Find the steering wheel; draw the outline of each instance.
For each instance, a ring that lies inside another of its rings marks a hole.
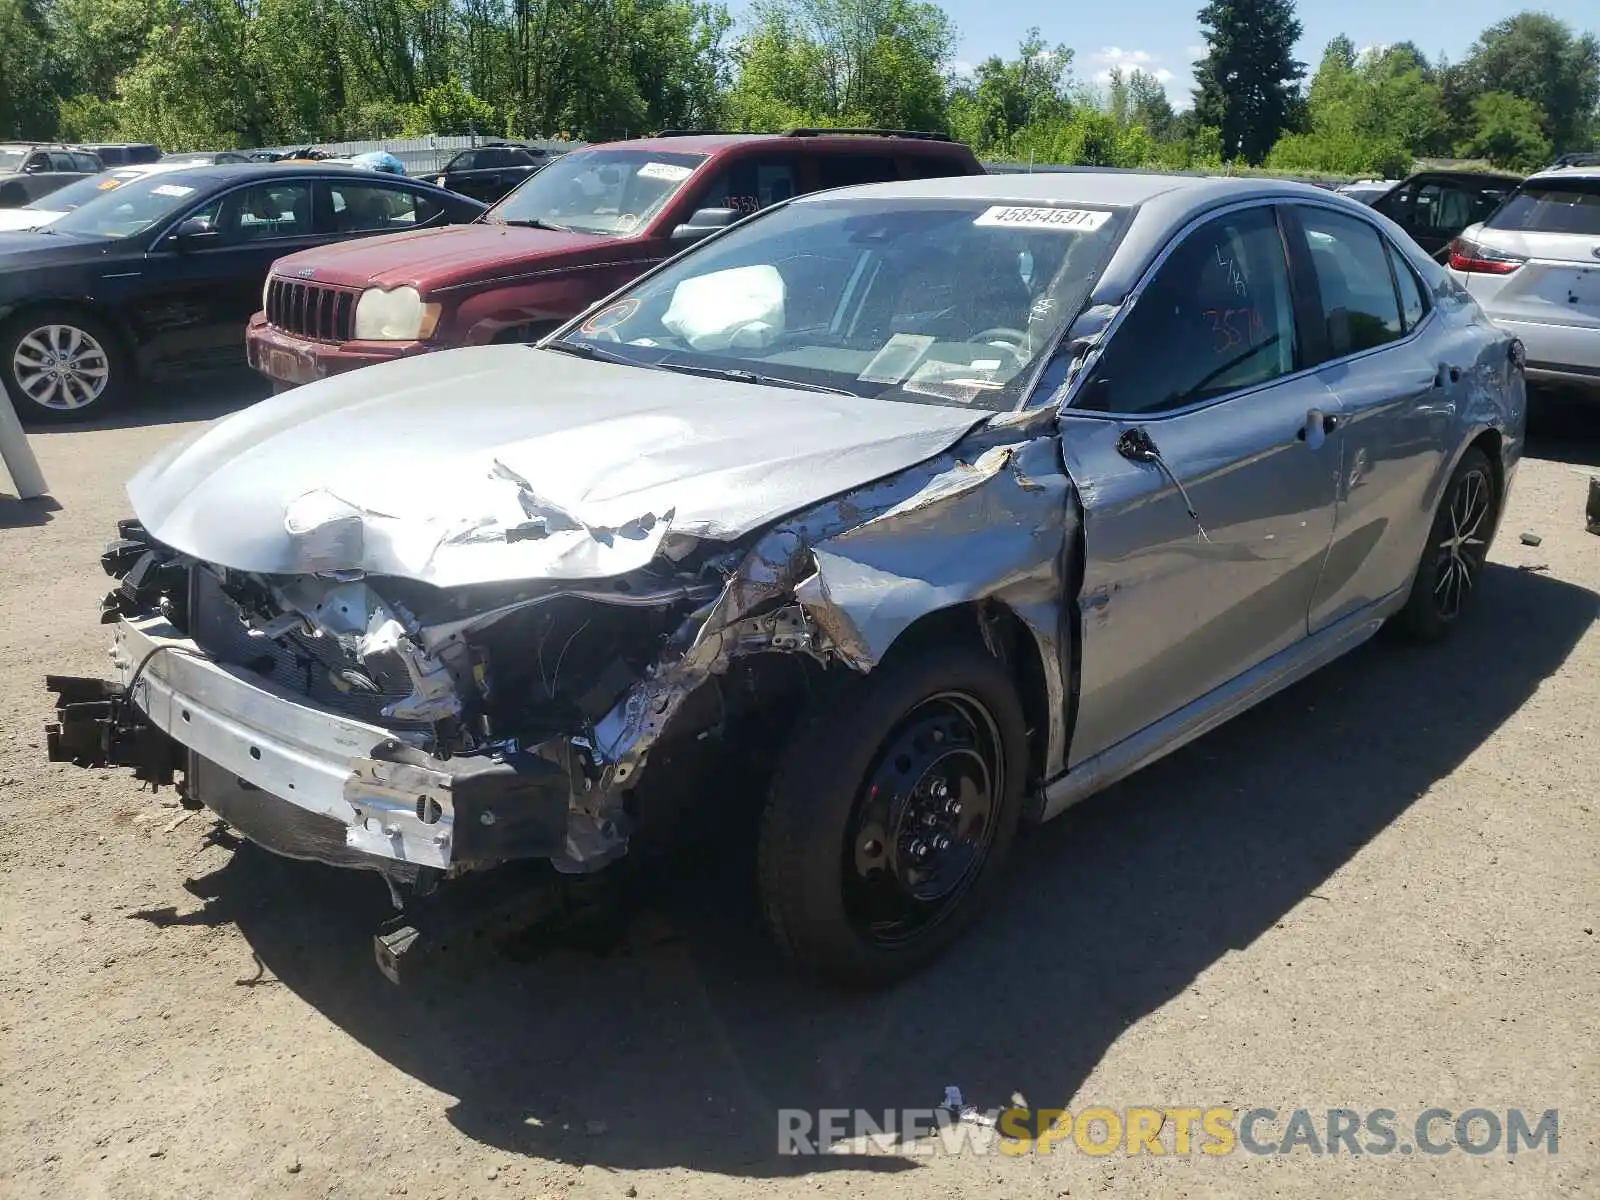
[[[975,334],[966,339],[969,343],[1003,343],[1002,348],[1006,349],[1019,359],[1023,357],[1029,338],[1026,332],[1010,327],[991,327]]]
[[[974,343],[997,341],[1008,341],[1015,342],[1020,347],[1026,344],[1028,340],[1027,332],[1010,327],[990,327],[971,336],[965,340]]]

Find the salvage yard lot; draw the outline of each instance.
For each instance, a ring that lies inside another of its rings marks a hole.
[[[889,993],[845,997],[786,975],[758,934],[750,882],[736,861],[666,881],[607,953],[563,945],[394,988],[372,966],[369,937],[388,906],[378,879],[206,844],[209,822],[116,772],[86,772],[44,762],[45,672],[104,673],[98,553],[125,507],[121,482],[162,443],[261,390],[232,380],[199,385],[118,425],[33,436],[59,508],[0,500],[0,1158],[7,1196],[342,1196],[701,1197],[749,1193],[1057,1197],[1130,1190],[1141,1196],[1575,1196],[1600,1194],[1600,630],[1600,540],[1583,532],[1585,473],[1600,466],[1600,419],[1570,414],[1524,461],[1485,583],[1485,602],[1444,646],[1416,649],[1381,639],[1027,838],[996,910],[936,968]],[[1391,1108],[1405,1121],[1426,1108],[1560,1111],[1559,1152],[1422,1157],[1088,1157],[1067,1143],[1048,1156],[780,1158],[778,1109],[927,1109],[953,1084],[982,1109],[1020,1095],[1037,1107]]]

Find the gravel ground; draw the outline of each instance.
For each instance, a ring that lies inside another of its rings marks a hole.
[[[668,1197],[835,1192],[866,1196],[1418,1196],[1600,1196],[1600,735],[1600,540],[1582,530],[1585,471],[1600,466],[1600,418],[1581,414],[1537,442],[1521,472],[1478,610],[1448,645],[1418,650],[1379,640],[1026,839],[1001,908],[936,969],[888,994],[840,997],[787,976],[759,939],[745,875],[732,865],[669,882],[607,953],[563,945],[392,988],[371,965],[369,938],[387,903],[376,880],[206,843],[207,822],[114,772],[88,772],[44,762],[45,672],[102,673],[99,552],[124,504],[120,483],[165,440],[257,393],[231,382],[196,386],[125,424],[33,436],[58,505],[0,502],[0,1155],[7,1197],[210,1196]],[[931,1107],[952,1083],[983,1109],[1020,1094],[1037,1107],[1213,1106],[1280,1110],[1261,1137],[1279,1137],[1292,1109],[1395,1109],[1403,1144],[1422,1109],[1559,1110],[1560,1150],[1470,1155],[1086,1156],[1068,1143],[1050,1155],[779,1156],[777,1109]]]

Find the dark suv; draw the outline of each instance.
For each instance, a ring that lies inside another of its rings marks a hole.
[[[1520,175],[1473,171],[1430,170],[1413,174],[1379,197],[1369,201],[1371,207],[1398,223],[1421,248],[1441,262],[1447,257],[1450,244],[1464,229],[1485,219],[1513,192],[1522,180]]]
[[[0,142],[0,208],[20,207],[77,180],[104,170],[100,159],[92,152],[62,145],[21,142]]]
[[[547,151],[518,144],[496,142],[460,152],[451,159],[436,178],[437,185],[488,203],[494,203],[549,163],[551,155]]]
[[[158,146],[147,143],[113,143],[106,144],[79,146],[78,148],[96,154],[107,167],[148,164],[160,160],[164,155]]]
[[[470,226],[370,238],[358,245],[324,246],[278,260],[267,285],[264,310],[251,319],[246,341],[251,365],[287,387],[361,366],[440,349],[493,342],[534,340],[692,242],[752,212],[802,193],[856,184],[985,173],[969,148],[947,137],[886,131],[796,129],[783,134],[687,133],[586,147],[557,157]]]

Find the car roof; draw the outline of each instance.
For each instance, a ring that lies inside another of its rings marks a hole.
[[[1593,165],[1574,165],[1544,169],[1531,175],[1523,183],[1548,183],[1554,181],[1575,179],[1590,180],[1600,180],[1600,164]]]
[[[325,161],[305,160],[289,160],[277,162],[248,162],[209,164],[181,163],[172,168],[192,181],[209,185],[214,183],[280,179],[298,175],[315,174],[332,178],[358,179],[370,182],[376,178],[384,178],[392,182],[400,180],[399,176],[383,176],[377,172]],[[441,191],[437,187],[417,178],[405,180],[426,190]]]
[[[582,149],[626,148],[669,152],[711,154],[736,146],[758,143],[781,145],[790,149],[801,149],[821,146],[829,150],[878,146],[893,146],[899,151],[932,147],[960,152],[968,150],[963,144],[949,138],[885,132],[856,132],[817,130],[806,130],[798,133],[693,132],[590,145]]]
[[[1279,196],[1324,198],[1336,194],[1309,184],[1259,177],[1222,177],[1130,171],[1098,171],[1092,170],[1023,174],[988,174],[862,185],[843,190],[862,198],[949,199],[990,200],[995,202],[1062,201],[1118,207],[1137,207],[1163,196],[1181,197],[1197,206],[1233,199]],[[839,193],[820,192],[801,197],[796,203],[814,202]]]

